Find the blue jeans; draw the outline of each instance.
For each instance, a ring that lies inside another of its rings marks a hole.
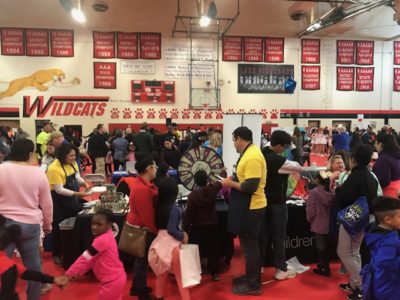
[[[151,244],[155,238],[157,236],[153,233],[148,231],[146,238],[146,243],[145,254],[143,258],[136,257],[134,263],[134,267],[133,286],[136,291],[144,290],[147,286],[147,282],[148,262],[148,252]]]
[[[240,245],[245,257],[245,266],[246,272],[245,277],[247,283],[251,289],[260,289],[261,287],[260,277],[261,263],[260,251],[259,238],[261,228],[261,224],[264,218],[265,213],[265,209],[264,208],[260,209],[249,210],[246,217],[247,229],[245,233],[239,235]]]
[[[25,268],[30,270],[42,272],[42,268],[40,254],[39,250],[40,234],[40,224],[28,224],[22,223],[7,219],[6,226],[15,225],[13,224],[20,226],[21,233],[16,242],[9,245],[5,250],[8,256],[11,257],[16,247],[20,254]],[[42,283],[32,281],[28,281],[27,286],[27,300],[39,300],[41,296]]]
[[[288,219],[288,209],[286,204],[268,204],[265,213],[265,217],[260,236],[261,257],[263,266],[265,262],[266,249],[272,246],[272,257],[273,255],[272,263],[274,267],[283,271],[287,271],[287,267],[285,253],[285,249],[286,227]]]

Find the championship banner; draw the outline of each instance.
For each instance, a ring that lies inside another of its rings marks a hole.
[[[302,90],[319,90],[320,88],[320,66],[302,66]]]
[[[400,65],[400,41],[394,41],[394,65]]]
[[[359,91],[373,91],[374,85],[374,67],[362,68],[357,67],[359,68],[356,68],[356,90]]]
[[[53,28],[50,32],[51,50],[51,56],[56,57],[73,57],[74,55],[74,31],[72,30],[53,30]]]
[[[284,61],[284,38],[274,38],[266,37],[265,40],[265,50],[264,61],[270,63],[283,63]]]
[[[128,59],[137,59],[138,57],[138,35],[137,33],[133,33],[117,32],[117,58]]]
[[[301,42],[301,63],[310,64],[319,64],[320,62],[320,40],[318,39],[302,39]]]
[[[244,61],[249,62],[262,62],[263,60],[263,38],[261,37],[243,37],[244,41]]]
[[[94,88],[111,89],[116,89],[116,63],[112,63],[94,62]]]
[[[400,68],[394,68],[393,86],[393,91],[398,92],[400,91]]]
[[[159,33],[140,33],[140,58],[143,59],[161,59],[161,34]]]
[[[29,56],[49,56],[49,33],[48,29],[27,29],[25,30],[26,34],[26,55]]]
[[[355,41],[347,40],[337,40],[337,64],[354,64],[355,48]]]
[[[115,32],[101,32],[93,31],[93,57],[96,58],[114,58],[115,56]]]
[[[1,31],[1,54],[3,55],[14,56],[18,56],[25,55],[24,32],[24,30],[20,28],[2,28]]]
[[[242,39],[241,37],[231,36],[224,36],[222,42],[222,48],[223,56],[222,54],[223,61],[242,61],[243,58],[242,53]]]
[[[354,78],[355,68],[353,67],[339,67],[338,65],[337,70],[337,88],[335,88],[339,91],[353,91],[354,89]]]
[[[357,41],[356,44],[356,64],[359,65],[373,65],[374,63],[374,41]]]

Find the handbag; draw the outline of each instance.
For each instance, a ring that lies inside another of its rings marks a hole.
[[[146,244],[147,230],[143,228],[125,222],[122,230],[118,245],[118,249],[129,254],[140,258],[144,257],[145,253]]]
[[[365,229],[369,222],[369,211],[367,197],[363,196],[357,199],[354,203],[339,211],[337,216],[339,223],[343,225],[344,229],[352,236],[356,235],[356,234],[361,232]]]
[[[201,266],[200,261],[199,248],[197,244],[182,244],[179,250],[179,257],[181,274],[182,286],[184,288],[193,286],[199,284],[201,280]]]

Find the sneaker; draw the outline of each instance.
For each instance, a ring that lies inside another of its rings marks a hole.
[[[44,283],[41,289],[41,295],[45,295],[46,294],[52,290],[52,284],[48,283],[45,284]]]
[[[360,289],[359,288],[355,288],[357,289],[354,289],[353,293],[352,293],[349,295],[347,297],[348,300],[362,300],[362,293]]]
[[[353,289],[350,285],[350,283],[345,283],[347,284],[339,284],[339,288],[343,291],[353,293],[354,291],[354,287]]]
[[[246,280],[245,275],[243,275],[238,277],[237,277],[232,280],[232,282],[234,286],[242,284],[246,282]]]
[[[261,289],[257,288],[250,288],[246,283],[242,283],[244,284],[237,285],[232,288],[232,293],[238,295],[248,295],[257,296],[261,295]]]
[[[212,274],[212,280],[215,281],[219,281],[220,279],[220,278],[219,274]]]
[[[283,271],[279,269],[278,268],[275,274],[274,277],[277,280],[283,280],[296,277],[297,274],[296,271],[293,270],[288,268],[287,271]]]
[[[319,268],[315,268],[317,269],[313,269],[313,272],[316,274],[328,277],[330,276],[330,271],[329,269]]]
[[[130,290],[130,296],[135,296],[139,295],[138,291],[132,286]],[[153,289],[150,287],[147,287],[140,292],[150,294],[153,292]]]

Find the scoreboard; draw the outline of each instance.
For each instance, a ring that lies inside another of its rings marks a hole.
[[[154,80],[150,81],[146,80],[131,80],[131,101],[134,103],[175,103],[175,81],[166,81]]]

